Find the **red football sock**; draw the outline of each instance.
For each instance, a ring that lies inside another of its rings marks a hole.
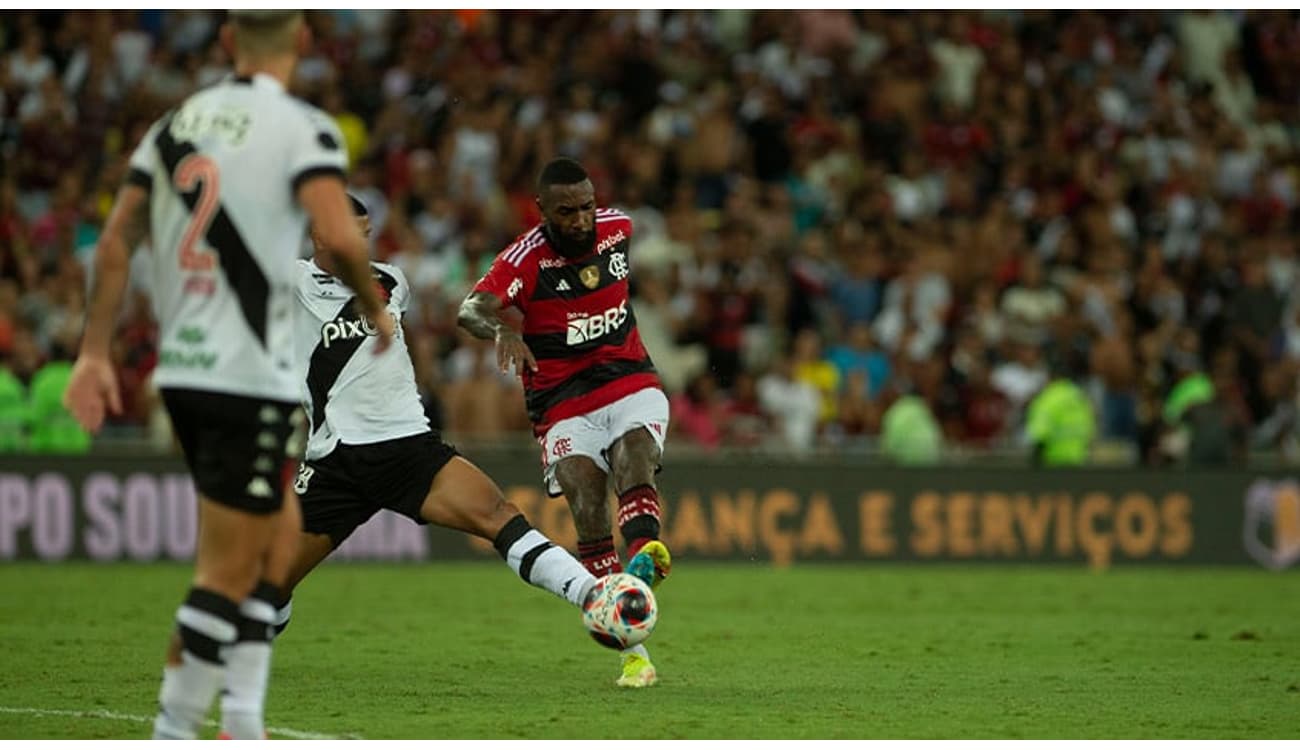
[[[612,535],[599,540],[583,542],[579,540],[578,547],[579,559],[584,567],[596,577],[600,577],[610,574],[622,572],[621,562],[615,550]]]
[[[658,538],[660,530],[660,503],[657,491],[653,486],[647,484],[637,486],[624,491],[618,498],[619,506],[617,520],[621,532],[627,544],[627,553],[630,560],[647,543]]]

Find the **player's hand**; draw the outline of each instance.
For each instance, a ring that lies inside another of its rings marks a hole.
[[[522,374],[526,365],[531,372],[536,372],[538,367],[534,356],[519,334],[514,330],[507,328],[503,328],[496,334],[496,348],[498,364],[502,373],[507,373],[513,365],[517,374]]]
[[[106,412],[119,416],[123,412],[117,377],[111,363],[104,357],[81,355],[76,362],[63,398],[63,404],[83,428],[92,433],[97,433],[104,421]]]
[[[387,350],[394,338],[395,334],[396,323],[393,315],[389,314],[387,310],[383,310],[378,314],[372,317],[371,321],[377,331],[377,335],[378,339],[375,347],[375,354],[380,354]]]

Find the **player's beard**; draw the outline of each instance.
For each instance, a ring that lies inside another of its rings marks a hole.
[[[593,229],[577,237],[568,236],[548,226],[547,230],[548,238],[555,251],[565,258],[576,259],[589,255],[594,251],[596,242],[596,233]]]

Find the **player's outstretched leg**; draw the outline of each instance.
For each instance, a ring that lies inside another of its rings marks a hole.
[[[511,569],[525,582],[553,593],[578,607],[582,606],[596,579],[571,555],[534,528],[517,508],[506,501],[499,487],[479,469],[464,458],[455,456],[439,471],[421,508],[421,516],[431,523],[467,532],[490,540]]]

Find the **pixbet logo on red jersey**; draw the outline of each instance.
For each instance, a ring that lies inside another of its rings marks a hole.
[[[597,339],[622,327],[628,318],[627,302],[626,301],[595,315],[577,314],[571,313],[567,325],[566,344],[571,345],[579,345]]]
[[[623,230],[619,229],[599,242],[596,248],[596,253],[600,254],[609,248],[627,239]]]

